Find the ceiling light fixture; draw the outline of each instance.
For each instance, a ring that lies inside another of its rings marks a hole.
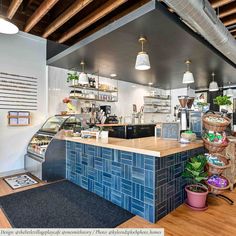
[[[148,40],[144,37],[140,37],[139,40],[139,44],[140,42],[142,46],[141,52],[139,52],[136,58],[135,69],[138,70],[147,70],[151,68],[148,54],[145,51],[144,53],[143,47],[144,43]]]
[[[151,82],[149,82],[148,85],[150,85],[150,86],[154,84]]]
[[[189,69],[191,62],[192,61],[188,60],[185,62],[187,70],[186,71],[183,76],[182,84],[183,82],[183,84],[187,84],[194,83],[194,79],[193,75],[190,71]]]
[[[82,71],[79,75],[79,84],[84,85],[90,84],[89,83],[88,76],[85,72],[84,69],[85,65],[84,61],[81,61],[80,66],[81,64]]]
[[[113,73],[109,75],[112,77],[116,77],[118,75],[114,73]]]
[[[9,21],[4,19],[5,18],[0,18],[0,33],[7,34],[15,34],[19,32],[19,31],[18,27]]]
[[[0,24],[0,33],[7,34],[15,34],[19,32],[19,30],[17,26],[9,21],[10,20],[6,20],[3,16],[2,4],[2,0],[1,1],[1,9]]]
[[[215,74],[213,71],[212,76],[212,81],[209,85],[209,91],[211,92],[220,90],[219,89],[217,82],[214,81]]]
[[[229,97],[233,97],[234,94],[232,89],[231,86],[231,82],[228,82],[229,86],[227,90],[226,91],[226,95]]]

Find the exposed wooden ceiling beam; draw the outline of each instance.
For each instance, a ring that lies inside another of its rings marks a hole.
[[[216,8],[221,7],[225,5],[234,1],[236,0],[213,0],[215,1],[211,1],[211,4],[213,8]]]
[[[28,20],[26,23],[24,30],[26,32],[28,32],[42,19],[48,12],[59,0],[44,0],[43,2],[33,14]]]
[[[231,25],[236,24],[236,16],[234,17],[233,17],[227,20],[223,21],[223,23],[226,27],[227,26]]]
[[[16,12],[19,7],[23,1],[24,0],[12,0],[7,12],[7,17],[8,19],[12,19]]]
[[[221,9],[223,10],[220,9],[219,17],[222,18],[233,14],[236,13],[236,2],[233,3],[228,5],[224,8]]]
[[[128,0],[119,0],[113,1],[115,0],[110,0],[102,6],[97,9],[82,20],[80,21],[68,31],[64,33],[60,39],[58,41],[59,43],[63,43],[72,37],[80,32],[87,27],[91,25],[121,5],[127,1]]]
[[[236,28],[229,31],[231,32],[232,33],[236,32]]]
[[[42,37],[46,38],[55,31],[61,26],[71,19],[71,18],[84,8],[86,6],[94,0],[78,0],[73,4],[63,13],[50,24],[46,29],[42,36]]]
[[[142,6],[151,0],[139,0],[134,4],[129,7],[128,6],[125,10],[114,16],[109,20],[108,20],[95,28],[94,28],[90,31],[84,35],[80,38],[74,41],[76,43],[78,43],[83,39],[89,36],[103,28],[108,25],[117,20],[133,11]]]

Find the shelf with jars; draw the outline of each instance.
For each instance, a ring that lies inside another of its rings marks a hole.
[[[158,95],[154,96],[144,96],[144,113],[162,113],[166,114],[171,113],[171,100],[170,95]]]
[[[74,80],[69,87],[73,89],[70,92],[70,97],[71,99],[75,99],[91,101],[98,101],[113,102],[117,102],[118,100],[118,81],[113,79],[109,79],[112,83],[107,84],[109,83],[104,82],[104,80],[101,81],[99,74],[87,75],[87,82],[85,83],[84,77],[83,79],[83,83],[80,83],[80,74],[77,75],[78,79]]]

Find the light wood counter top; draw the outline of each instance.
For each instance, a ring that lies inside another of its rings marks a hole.
[[[78,142],[84,144],[92,145],[114,149],[124,151],[137,153],[154,156],[161,157],[167,156],[176,153],[198,148],[203,147],[203,143],[201,140],[187,144],[180,144],[178,141],[162,139],[154,137],[150,137],[134,139],[122,139],[116,138],[100,139],[96,140],[95,138],[85,139],[78,137],[66,137],[62,134],[64,133],[60,133],[55,136],[56,139],[71,141],[74,142]]]

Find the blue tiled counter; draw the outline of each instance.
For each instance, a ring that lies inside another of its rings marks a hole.
[[[184,187],[186,183],[181,174],[184,169],[185,164],[188,158],[196,154],[203,153],[203,148],[199,148],[179,153],[164,157],[158,157],[145,155],[136,153],[117,150],[85,144],[77,142],[66,141],[67,157],[67,179],[76,184],[114,203],[131,212],[144,218],[153,223],[160,219],[184,202],[185,196]]]

